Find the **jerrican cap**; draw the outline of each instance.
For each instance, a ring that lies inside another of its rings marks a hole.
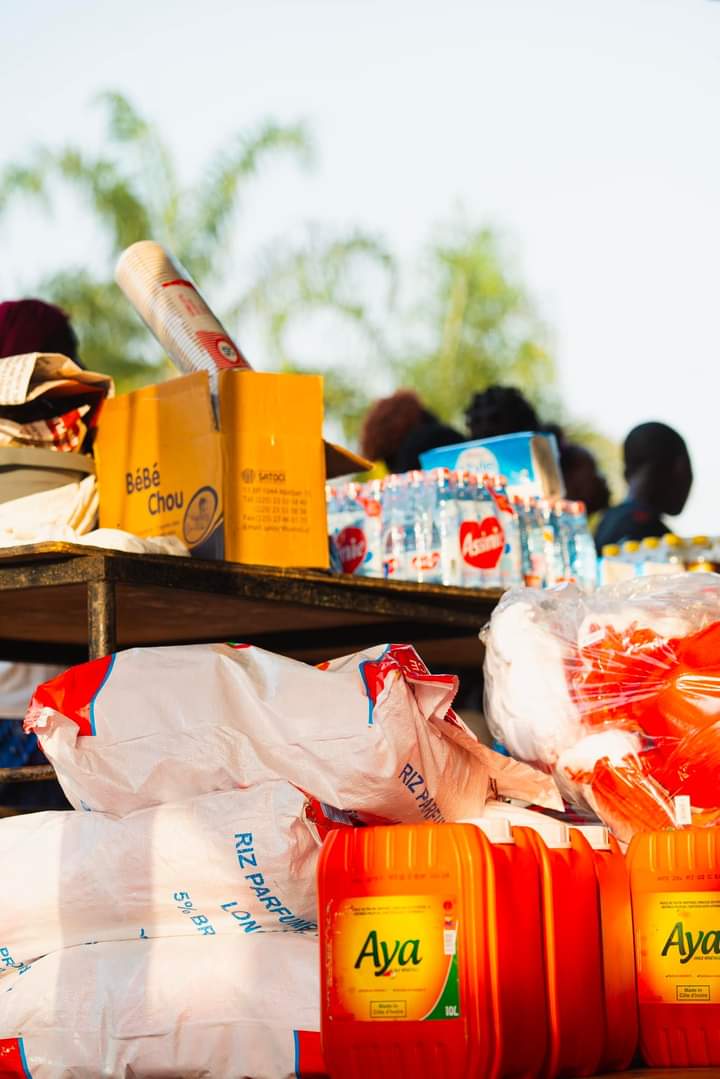
[[[481,829],[486,836],[492,843],[499,844],[514,844],[511,822],[506,818],[483,817],[471,819],[463,823],[470,823]]]
[[[610,836],[609,829],[602,825],[574,825],[573,828],[583,834],[591,847],[595,850],[610,850]]]

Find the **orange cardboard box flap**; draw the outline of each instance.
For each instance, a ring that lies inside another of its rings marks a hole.
[[[322,438],[323,410],[323,377],[307,375],[225,371],[219,375],[219,397],[224,449],[225,557],[232,561],[288,567],[327,567],[329,563],[325,498],[325,448]]]

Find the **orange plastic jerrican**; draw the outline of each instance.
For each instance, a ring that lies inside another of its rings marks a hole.
[[[638,1045],[638,1020],[633,935],[629,874],[626,860],[616,841],[604,826],[585,826],[578,829],[584,834],[591,846],[599,891],[605,1009],[605,1046],[599,1068],[601,1072],[626,1070],[632,1061]]]
[[[640,1047],[647,1065],[683,1068],[720,1066],[720,828],[688,828],[635,835],[628,853],[631,885],[640,1022]]]
[[[458,1079],[466,1077],[497,1079],[501,1055],[497,931],[493,885],[493,856],[490,844],[480,830],[469,824],[425,824],[337,830],[326,839],[318,867],[319,917],[323,977],[322,1000],[322,1038],[326,1065],[334,1079]]]
[[[549,846],[533,828],[513,827],[513,834],[517,845],[532,850],[540,865],[547,1001],[549,1024],[549,1047],[542,1075],[546,1077],[587,1076],[596,1073],[603,1054],[605,1033],[601,943],[598,892],[591,848],[582,833],[561,825],[556,838],[547,837]]]
[[[535,854],[528,845],[516,843],[509,820],[490,818],[476,821],[491,841],[495,873],[495,893],[500,983],[501,1057],[500,1073],[503,1079],[533,1079],[541,1073],[548,1049],[548,1022],[545,981],[541,903],[540,870]]]

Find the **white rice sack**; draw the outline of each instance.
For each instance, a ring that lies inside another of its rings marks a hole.
[[[35,731],[72,805],[122,816],[147,806],[234,787],[250,787],[269,778],[282,777],[321,802],[367,821],[435,821],[458,819],[479,811],[484,803],[489,774],[483,760],[447,733],[459,731],[475,741],[467,728],[448,712],[457,689],[456,677],[429,674],[414,650],[406,646],[381,646],[316,668],[254,647],[219,644],[131,650],[77,667],[37,689],[26,720],[26,729]]]
[[[184,802],[142,810],[121,819],[97,813],[51,812],[12,817],[0,821],[0,862],[6,869],[0,889],[0,970],[16,968],[60,948],[92,942],[178,936],[251,935],[276,930],[314,934],[317,928],[315,874],[319,843],[303,817],[305,796],[283,781],[271,781],[250,790],[216,793]]]
[[[318,941],[289,934],[270,933],[257,936],[171,938],[80,946],[53,953],[20,972],[0,976],[0,1075],[7,1079],[231,1079],[292,1079],[299,1074],[312,1078],[322,1074],[319,1029]]]

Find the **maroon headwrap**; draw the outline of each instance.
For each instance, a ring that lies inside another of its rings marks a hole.
[[[59,353],[69,357],[77,362],[77,339],[67,316],[57,307],[39,300],[29,299],[0,303],[0,358],[34,352]]]

